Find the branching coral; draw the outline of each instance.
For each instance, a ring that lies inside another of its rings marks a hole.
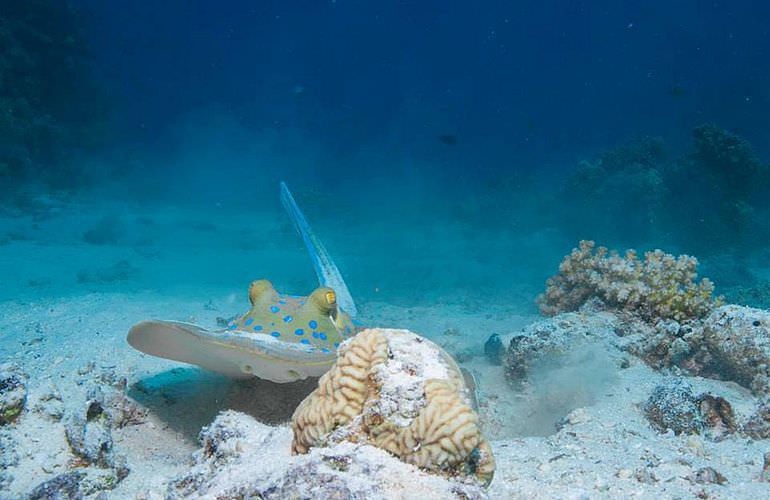
[[[307,453],[310,448],[342,441],[365,442],[390,452],[404,461],[428,470],[464,475],[474,475],[485,485],[491,481],[494,471],[494,461],[490,447],[479,429],[478,418],[473,410],[459,369],[451,357],[434,344],[406,330],[368,329],[342,344],[337,364],[320,379],[318,388],[299,405],[292,418],[294,437],[292,447],[294,453]]]
[[[602,247],[595,248],[594,241],[581,241],[578,248],[574,249],[560,264],[559,273],[547,281],[547,289],[538,299],[541,311],[547,315],[576,310],[590,299],[597,298],[611,308],[636,314],[646,321],[654,322],[660,319],[673,319],[679,321],[705,317],[721,299],[712,299],[714,285],[707,279],[697,280],[697,258],[685,255],[677,257],[659,250],[644,253],[644,260],[639,258],[634,250],[628,250],[623,257]]]

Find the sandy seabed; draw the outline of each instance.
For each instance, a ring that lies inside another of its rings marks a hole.
[[[259,380],[238,382],[186,365],[147,356],[131,349],[124,340],[130,326],[148,318],[189,321],[212,329],[247,309],[246,288],[250,279],[272,276],[271,269],[299,268],[284,283],[312,273],[300,246],[285,252],[279,243],[243,245],[239,235],[271,231],[294,243],[291,227],[266,219],[228,217],[215,231],[198,214],[170,213],[131,216],[124,233],[111,236],[89,206],[75,206],[41,219],[13,217],[1,220],[8,236],[0,245],[0,360],[27,387],[23,411],[13,423],[0,426],[0,498],[20,498],[35,492],[38,498],[64,498],[41,494],[40,484],[61,479],[60,490],[95,498],[161,498],[170,496],[171,486],[201,467],[199,433],[225,411],[243,430],[256,457],[238,459],[251,468],[239,475],[267,480],[290,461],[288,420],[297,404],[316,386],[313,379],[283,386]],[[491,442],[497,464],[495,478],[484,495],[495,498],[765,498],[770,492],[764,458],[770,450],[767,440],[753,440],[737,432],[719,440],[655,431],[641,409],[656,386],[671,380],[672,374],[656,371],[618,347],[612,332],[597,336],[593,351],[569,365],[533,373],[529,387],[514,387],[505,379],[504,368],[486,359],[482,347],[491,334],[499,334],[504,344],[538,318],[531,303],[536,290],[526,289],[506,302],[460,295],[408,305],[409,300],[359,300],[360,320],[366,325],[409,329],[442,345],[476,376],[482,429]],[[381,455],[361,453],[392,478],[384,490],[368,491],[368,498],[430,497],[423,488],[403,488],[410,483],[432,486],[417,469],[383,465]],[[686,376],[695,394],[711,393],[729,400],[738,421],[745,422],[756,409],[759,399],[735,383]],[[106,428],[113,445],[109,453],[88,451],[91,442],[105,436]],[[436,257],[459,259],[447,267],[470,265],[457,251],[447,251]],[[97,228],[96,237],[114,241],[83,243],[88,227]],[[103,420],[94,399],[111,412],[109,425]],[[458,493],[435,484],[437,498]],[[247,272],[228,263],[244,261],[255,263]]]
[[[17,458],[5,467],[2,496],[16,499],[46,480],[83,466],[71,450],[64,433],[68,416],[83,407],[94,385],[123,393],[136,412],[125,424],[113,427],[114,453],[124,456],[130,473],[112,489],[102,493],[111,499],[163,495],[169,482],[191,468],[191,456],[198,447],[197,436],[202,427],[212,422],[218,413],[231,408],[266,424],[283,428],[297,402],[314,387],[313,380],[284,386],[259,381],[239,383],[190,367],[142,355],[125,345],[125,333],[132,324],[149,316],[190,321],[210,326],[240,310],[234,298],[204,296],[179,300],[147,292],[137,294],[96,294],[32,302],[9,301],[0,305],[0,347],[4,361],[18,365],[26,375],[28,392],[25,409],[16,422],[1,429]],[[529,395],[518,393],[504,381],[502,367],[490,363],[482,354],[483,334],[505,328],[514,333],[535,318],[491,310],[476,314],[449,307],[405,308],[370,302],[362,307],[365,320],[373,324],[396,325],[419,331],[454,351],[477,376],[481,406],[480,413],[497,461],[497,472],[487,494],[493,498],[699,497],[742,498],[766,496],[770,485],[762,480],[763,456],[769,449],[766,441],[755,441],[735,435],[718,442],[699,437],[657,433],[647,422],[640,408],[656,385],[669,378],[607,344],[603,346],[610,359],[627,358],[629,367],[613,369],[610,378],[601,382],[601,394],[590,394],[580,407],[557,390],[552,394]],[[738,416],[750,414],[756,398],[734,383],[690,377],[695,392],[712,392],[729,400]],[[562,411],[560,430],[534,430],[532,419],[554,418]],[[721,474],[723,484],[704,481],[697,474],[709,467]],[[61,409],[50,411],[51,394],[60,395]],[[551,404],[547,417],[537,413],[547,401]],[[289,456],[289,449],[274,449],[275,456]]]

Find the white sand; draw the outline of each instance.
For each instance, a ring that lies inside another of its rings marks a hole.
[[[132,350],[124,341],[130,325],[147,318],[183,320],[215,328],[218,317],[227,318],[246,311],[248,280],[267,277],[296,293],[313,284],[311,267],[289,224],[267,218],[168,211],[152,215],[152,223],[145,228],[138,212],[121,215],[128,226],[117,245],[83,245],[79,235],[101,217],[106,208],[80,205],[50,219],[0,218],[0,227],[24,237],[0,245],[0,359],[18,364],[29,375],[27,408],[16,424],[0,429],[14,441],[19,464],[6,469],[14,479],[0,497],[17,498],[40,483],[78,466],[65,440],[64,422],[54,422],[36,409],[51,392],[61,393],[65,415],[83,407],[89,387],[126,377],[128,398],[148,413],[135,424],[113,430],[116,453],[126,456],[131,472],[107,498],[160,497],[167,481],[189,469],[201,427],[213,421],[218,412],[234,408],[272,426],[287,420],[298,402],[314,387],[314,380],[283,387],[265,382],[239,383],[177,363],[151,358]],[[733,436],[717,444],[704,438],[660,435],[649,426],[639,407],[665,377],[603,341],[587,359],[600,360],[542,376],[549,382],[538,386],[539,392],[517,392],[505,382],[502,368],[483,359],[483,342],[494,332],[506,339],[533,320],[532,294],[522,293],[489,303],[482,298],[458,295],[413,304],[359,301],[361,319],[366,325],[408,329],[426,336],[457,356],[462,365],[476,374],[480,387],[480,415],[497,460],[497,472],[488,494],[493,498],[557,497],[562,498],[690,498],[697,495],[713,498],[766,498],[770,486],[759,479],[768,442]],[[740,419],[745,419],[757,401],[747,391],[731,383],[694,379],[695,393],[708,390],[729,399]],[[691,478],[702,467],[712,467],[728,479],[726,484],[699,484]],[[448,270],[472,263],[438,254],[439,266]],[[363,248],[347,262],[376,267]],[[199,222],[207,215],[218,221],[215,230]],[[613,362],[625,356],[632,365],[619,370]],[[552,424],[566,416],[567,424],[556,434]],[[372,282],[368,297],[388,294],[374,291],[381,283]],[[128,260],[127,277],[114,264]],[[287,444],[284,427],[274,446]],[[287,458],[288,449],[275,449],[276,456]],[[514,242],[501,242],[493,248],[514,247]],[[275,238],[259,238],[268,228]],[[345,243],[356,244],[350,233]]]

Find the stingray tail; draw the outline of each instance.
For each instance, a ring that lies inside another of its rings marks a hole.
[[[330,287],[335,291],[339,306],[352,317],[357,316],[357,310],[352,297],[337,267],[318,238],[316,237],[285,183],[281,182],[280,186],[281,192],[281,202],[294,223],[305,244],[311,258],[321,285]]]

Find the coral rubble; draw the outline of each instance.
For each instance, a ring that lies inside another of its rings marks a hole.
[[[474,475],[484,484],[490,483],[494,470],[494,460],[489,446],[481,432],[459,369],[451,357],[434,344],[406,330],[368,329],[340,346],[338,362],[319,381],[318,388],[299,405],[292,418],[293,437],[292,450],[296,453],[307,453],[311,448],[345,441],[369,443],[391,453],[406,462],[428,470],[464,475]]]
[[[92,388],[84,405],[72,412],[65,425],[65,435],[71,450],[85,464],[92,466],[86,469],[87,475],[82,487],[86,492],[112,489],[129,474],[130,470],[126,464],[126,458],[122,455],[117,454],[114,449],[112,433],[113,418],[105,402],[105,398],[100,388],[97,386]]]
[[[410,498],[453,498],[480,499],[488,497],[483,488],[476,483],[463,482],[424,472],[371,445],[345,441],[326,447],[312,448],[307,454],[292,455],[288,452],[293,433],[286,427],[269,427],[239,412],[227,411],[220,414],[212,424],[202,430],[200,437],[202,448],[194,454],[194,464],[191,469],[172,480],[168,485],[165,498],[263,498],[270,499],[293,498],[356,498],[365,499]]]
[[[639,258],[634,250],[627,250],[623,257],[602,247],[595,248],[595,242],[583,240],[560,264],[558,274],[548,280],[546,292],[538,298],[541,311],[547,315],[576,310],[591,299],[600,299],[608,308],[634,314],[645,320],[653,323],[660,319],[672,319],[680,321],[705,317],[720,301],[712,297],[714,286],[707,278],[697,281],[697,258],[685,255],[677,257],[659,250],[644,253],[644,260]]]
[[[26,377],[16,365],[6,365],[0,366],[0,426],[9,424],[17,420],[24,409],[26,402],[27,391],[26,384]]]
[[[770,439],[770,400],[758,404],[756,411],[742,427],[742,432],[749,437],[753,439]]]

